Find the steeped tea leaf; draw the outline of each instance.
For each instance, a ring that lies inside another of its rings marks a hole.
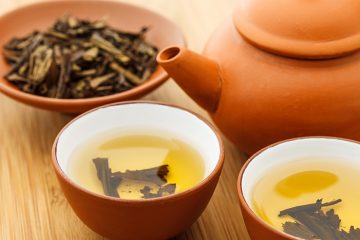
[[[121,178],[113,179],[111,170],[109,167],[107,158],[95,158],[97,159],[93,159],[93,161],[96,167],[98,179],[101,181],[104,191],[104,195],[115,197],[119,197],[119,195],[117,191],[117,187],[121,180]]]
[[[351,226],[348,232],[340,228],[340,223],[341,221],[339,217],[335,212],[333,208],[325,212],[321,209],[324,207],[328,207],[340,203],[341,199],[326,203],[322,203],[322,199],[318,199],[315,204],[310,204],[298,206],[284,210],[279,213],[279,217],[288,215],[293,218],[297,222],[284,222],[283,227],[284,232],[303,239],[310,240],[314,239],[331,240],[356,240],[360,239],[360,229]]]
[[[154,193],[150,190],[153,190],[148,186],[146,186],[142,189],[139,191],[143,194],[143,198],[146,199],[150,199],[165,196],[175,193],[176,189],[176,184],[168,184],[163,186],[162,186],[158,189],[156,193]]]
[[[167,183],[166,177],[169,172],[168,165],[164,165],[157,167],[147,169],[137,170],[127,170],[124,172],[116,171],[118,172],[112,172],[108,162],[108,158],[94,158],[93,161],[95,165],[97,172],[98,179],[101,181],[105,195],[116,197],[120,197],[117,191],[119,184],[121,184],[122,180],[129,180],[155,184],[159,187],[156,193],[152,193],[150,187],[146,185],[140,191],[144,196],[145,199],[154,198],[164,196],[175,193],[176,188],[176,184],[172,184],[162,185]]]

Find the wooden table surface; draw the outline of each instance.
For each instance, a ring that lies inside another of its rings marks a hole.
[[[55,137],[60,129],[72,118],[67,115],[41,110],[16,102],[4,96],[0,95],[0,212],[0,239],[104,239],[83,224],[74,213],[67,202],[60,188],[51,165],[51,147]],[[225,138],[226,156],[225,165],[217,188],[206,210],[194,225],[175,239],[212,239],[216,240],[229,239],[236,239],[249,240],[242,218],[237,196],[236,183],[238,173],[245,159]],[[223,20],[231,16],[236,0],[127,0],[130,2],[156,11],[178,23],[184,32],[189,48],[200,52],[210,35]],[[143,99],[155,100],[172,103],[185,107],[208,117],[173,81],[169,81]],[[34,0],[0,0],[0,13],[5,12],[23,4],[27,4]]]

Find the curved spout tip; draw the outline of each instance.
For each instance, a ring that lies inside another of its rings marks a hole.
[[[182,89],[201,106],[207,110],[212,112],[216,111],[221,89],[221,78],[218,66],[216,62],[189,50],[185,48],[177,46],[171,46],[164,49],[157,55],[157,62],[168,72],[169,76],[173,78]]]
[[[173,46],[169,47],[160,52],[157,57],[157,61],[159,64],[163,64],[170,61],[174,61],[174,59],[178,57],[181,51],[181,48],[177,46]]]

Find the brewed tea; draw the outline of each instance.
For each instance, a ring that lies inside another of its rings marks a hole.
[[[328,158],[306,158],[275,168],[271,170],[261,178],[255,186],[252,197],[253,203],[253,208],[258,216],[271,225],[286,232],[303,234],[305,230],[313,229],[310,235],[314,235],[318,228],[326,229],[326,226],[321,225],[323,219],[325,224],[327,218],[334,223],[339,222],[339,228],[331,227],[333,233],[325,233],[328,234],[348,234],[347,231],[359,234],[360,230],[355,228],[360,226],[360,192],[353,188],[360,173],[360,169],[343,164],[338,163],[342,161],[328,161]],[[307,222],[307,219],[315,220],[311,223]],[[314,226],[315,222],[320,226]]]
[[[96,193],[124,199],[146,199],[159,197],[183,191],[192,187],[201,181],[204,176],[204,163],[201,155],[188,144],[169,133],[159,132],[144,130],[136,130],[123,133],[119,132],[103,133],[80,145],[74,152],[71,157],[68,168],[69,176],[77,183],[83,187]]]

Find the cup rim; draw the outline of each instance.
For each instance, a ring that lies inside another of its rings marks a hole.
[[[114,203],[131,204],[154,204],[165,201],[172,201],[183,198],[190,194],[193,194],[199,191],[213,179],[217,174],[221,172],[224,162],[225,155],[224,151],[224,147],[219,130],[208,120],[193,111],[176,105],[157,101],[141,100],[135,100],[129,101],[107,104],[90,110],[77,116],[65,125],[59,132],[54,141],[52,148],[52,164],[57,174],[68,184],[85,194],[87,194],[100,200],[107,201]],[[189,113],[208,126],[215,136],[219,145],[219,155],[215,166],[208,175],[194,186],[183,191],[166,196],[150,199],[124,199],[107,196],[93,192],[81,186],[72,180],[70,178],[62,169],[59,165],[56,152],[59,139],[63,132],[73,123],[86,115],[104,108],[125,105],[132,105],[135,104],[145,104],[165,106],[178,109]]]
[[[260,218],[251,208],[245,198],[242,189],[243,176],[247,168],[252,161],[259,155],[269,149],[288,142],[292,142],[298,140],[321,139],[325,139],[338,140],[342,141],[355,143],[360,145],[360,142],[355,140],[345,138],[329,136],[307,136],[301,137],[292,138],[277,142],[267,146],[261,149],[251,156],[245,163],[242,167],[238,176],[237,185],[238,196],[243,210],[253,218],[257,223],[261,225],[261,227],[277,235],[285,238],[291,240],[299,240],[300,238],[295,237],[291,235],[281,231],[273,227]]]

